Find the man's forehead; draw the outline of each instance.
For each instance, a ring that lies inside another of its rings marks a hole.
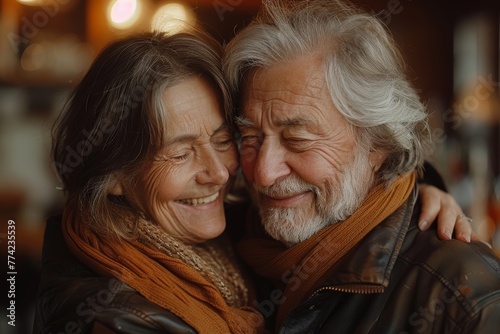
[[[251,70],[247,76],[246,84],[243,89],[248,92],[258,94],[261,92],[265,93],[270,92],[288,92],[292,94],[291,99],[293,99],[293,95],[317,96],[319,91],[324,90],[326,83],[326,77],[325,66],[323,58],[317,55],[308,55],[289,60],[283,61],[270,66],[262,67],[258,67]]]
[[[278,114],[274,114],[273,120],[274,126],[285,127],[295,127],[306,126],[315,121],[310,117],[310,113],[306,113],[296,112],[297,113]],[[236,124],[241,127],[246,127],[250,128],[254,127],[258,127],[258,124],[253,120],[245,115],[240,115],[235,118]]]

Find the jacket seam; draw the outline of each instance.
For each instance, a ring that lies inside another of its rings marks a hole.
[[[412,265],[419,267],[427,272],[433,276],[437,280],[446,288],[453,293],[458,305],[462,308],[466,316],[464,320],[460,322],[460,326],[458,322],[455,322],[460,332],[464,329],[464,324],[472,320],[476,316],[480,313],[479,311],[482,307],[476,310],[474,308],[463,294],[449,280],[431,267],[425,263],[410,260],[409,258],[401,254],[400,259],[407,264]],[[452,319],[451,316],[447,318]]]
[[[478,254],[481,259],[483,263],[493,270],[498,274],[500,274],[500,269],[496,268],[495,267],[491,265],[490,261],[487,260],[483,255],[477,248],[478,247],[474,247],[474,244],[471,244],[471,249],[477,254]]]

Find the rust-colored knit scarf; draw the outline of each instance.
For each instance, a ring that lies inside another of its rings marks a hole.
[[[118,242],[113,239],[104,237],[92,231],[84,221],[80,221],[71,214],[72,210],[66,209],[63,216],[63,231],[66,242],[72,253],[97,273],[105,276],[114,277],[131,286],[150,301],[168,310],[179,317],[201,334],[206,333],[260,333],[263,322],[261,315],[249,307],[232,307],[227,304],[217,287],[204,277],[196,270],[181,260],[170,256],[152,246],[138,240],[134,240]]]
[[[414,186],[415,180],[415,172],[397,179],[388,189],[385,184],[380,184],[374,187],[367,195],[363,203],[355,213],[344,221],[328,226],[300,244],[287,248],[280,242],[266,238],[245,239],[239,246],[240,252],[245,260],[261,275],[271,279],[284,287],[283,299],[277,317],[277,329],[288,314],[302,302],[305,298],[311,294],[326,272],[345,255],[365,236],[376,226],[403,204],[410,194]]]

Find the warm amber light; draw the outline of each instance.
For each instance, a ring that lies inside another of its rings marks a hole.
[[[22,4],[35,6],[36,5],[42,5],[43,3],[43,1],[41,0],[18,0],[16,1]]]
[[[34,43],[27,47],[23,53],[20,60],[20,64],[22,68],[26,71],[36,71],[42,69],[46,63],[47,59],[47,52],[41,43]]]
[[[117,28],[124,29],[128,28],[134,24],[137,20],[139,16],[140,9],[137,0],[115,0],[110,3],[109,16],[109,20],[112,26]]]
[[[172,33],[175,33],[188,28],[190,26],[194,25],[195,19],[193,14],[191,10],[185,6],[181,4],[177,3],[170,3],[162,6],[157,10],[153,17],[152,22],[152,30],[164,31]]]

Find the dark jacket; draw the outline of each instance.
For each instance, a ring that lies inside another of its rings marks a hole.
[[[279,330],[279,334],[306,333],[323,333],[327,334],[348,333],[397,334],[410,333],[481,333],[500,333],[500,259],[483,243],[465,243],[457,240],[445,241],[438,240],[435,228],[422,233],[416,226],[420,204],[412,205],[403,206],[373,230],[339,263],[329,271],[327,278],[305,302],[289,314]]]
[[[33,333],[106,333],[106,331],[122,333],[197,333],[193,329],[175,315],[151,302],[145,298],[132,288],[119,280],[109,277],[100,277],[94,273],[72,255],[66,245],[61,231],[61,217],[53,217],[47,222],[44,240],[43,255],[43,269],[37,301]]]

